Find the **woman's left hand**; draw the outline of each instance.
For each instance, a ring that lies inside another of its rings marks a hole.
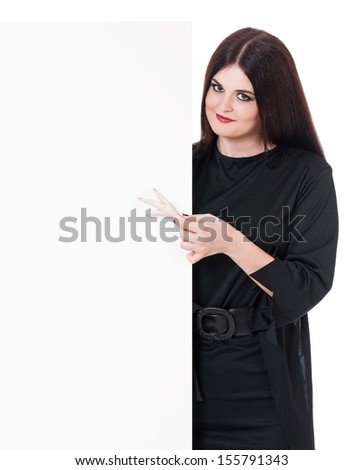
[[[234,235],[236,236],[237,230],[231,225],[219,218],[211,214],[202,214],[192,215],[188,217],[181,223],[180,228],[181,248],[190,251],[186,256],[189,261],[193,264],[206,257],[217,254],[222,253],[226,254],[230,246],[235,240]]]

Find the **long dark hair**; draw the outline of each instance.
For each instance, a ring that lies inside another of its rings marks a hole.
[[[213,77],[222,69],[230,65],[237,64],[248,77],[253,86],[260,117],[263,141],[266,151],[271,143],[285,147],[293,147],[314,152],[325,158],[323,150],[316,132],[294,61],[286,46],[276,37],[264,31],[252,28],[245,28],[237,31],[228,36],[218,47],[211,58],[206,71],[201,108],[201,139],[194,147],[194,153],[200,155],[206,154],[216,142],[217,136],[210,127],[205,111],[205,99]]]

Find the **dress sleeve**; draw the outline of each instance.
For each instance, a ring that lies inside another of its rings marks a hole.
[[[293,322],[313,308],[327,293],[331,288],[334,274],[338,233],[338,220],[336,196],[331,167],[329,166],[302,184],[291,216],[290,237],[288,248],[284,259],[277,258],[267,265],[251,274],[252,278],[259,282],[273,292],[272,305],[273,318],[277,327]]]

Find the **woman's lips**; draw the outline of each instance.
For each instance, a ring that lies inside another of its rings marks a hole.
[[[216,114],[216,117],[220,122],[225,123],[229,123],[234,121],[234,120],[227,118],[218,114]]]

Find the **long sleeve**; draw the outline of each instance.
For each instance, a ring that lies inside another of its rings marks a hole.
[[[251,274],[251,277],[265,286],[273,292],[273,316],[277,327],[293,322],[314,307],[326,294],[331,288],[334,274],[338,233],[338,219],[336,197],[331,167],[327,165],[325,169],[303,181],[291,214],[289,215],[290,231],[289,229],[290,238],[286,254],[283,259],[277,258],[266,266]]]

